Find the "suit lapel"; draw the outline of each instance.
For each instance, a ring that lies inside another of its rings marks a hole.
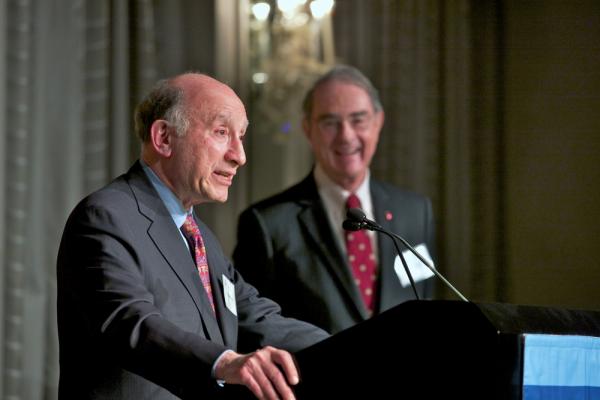
[[[392,239],[383,234],[378,233],[379,285],[379,297],[378,312],[388,309],[396,302],[396,298],[402,289],[394,269],[394,262],[397,255],[397,251]],[[375,221],[385,229],[394,232],[394,227],[397,223],[396,219],[401,217],[392,213],[394,209],[393,205],[389,196],[377,181],[371,179],[371,190],[374,212]]]
[[[224,299],[224,291],[223,276],[226,275],[223,271],[227,271],[227,266],[223,264],[225,259],[219,256],[220,246],[216,241],[212,235],[208,233],[208,228],[202,222],[197,220],[199,226],[203,233],[203,237],[205,244],[207,257],[207,261],[209,265],[211,282],[214,302],[219,326],[225,344],[234,347],[237,342],[237,318],[226,306]],[[226,278],[233,283],[233,277]],[[205,296],[208,305],[208,298]]]
[[[312,246],[328,271],[339,283],[343,293],[354,307],[355,311],[364,319],[368,319],[368,314],[356,285],[349,265],[346,259],[344,250],[340,248],[331,229],[325,209],[320,198],[311,172],[310,178],[305,179],[302,192],[309,195],[302,201],[307,206],[300,213],[298,217],[300,224],[307,233],[308,238],[307,242],[312,242]]]
[[[192,298],[204,323],[208,335],[211,340],[222,344],[223,340],[215,317],[206,294],[200,281],[196,267],[188,249],[182,239],[180,233],[163,203],[140,166],[137,162],[131,170],[129,182],[138,202],[140,212],[148,218],[151,222],[147,233]]]

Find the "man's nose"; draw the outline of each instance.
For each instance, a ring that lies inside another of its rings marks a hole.
[[[339,123],[338,128],[338,138],[343,139],[347,139],[351,138],[355,135],[356,131],[350,120],[346,119],[342,119]]]
[[[246,162],[246,157],[244,148],[242,140],[238,136],[231,141],[226,156],[227,161],[235,162],[239,166],[243,166]]]

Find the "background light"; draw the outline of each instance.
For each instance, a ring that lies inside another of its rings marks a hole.
[[[320,19],[329,13],[330,13],[334,5],[334,0],[315,0],[310,3],[310,9],[312,14],[315,19]]]
[[[285,15],[289,16],[289,15],[294,13],[298,7],[306,3],[306,0],[277,0],[277,5],[280,11]]]
[[[260,2],[255,4],[252,6],[252,12],[256,20],[260,21],[264,21],[268,18],[270,11],[270,6],[268,3],[264,2]]]
[[[252,79],[254,83],[259,84],[263,84],[267,82],[269,77],[268,78],[268,74],[263,72],[257,72],[252,75]]]

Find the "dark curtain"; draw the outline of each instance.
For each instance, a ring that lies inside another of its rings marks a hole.
[[[339,61],[356,66],[366,73],[380,91],[386,114],[386,118],[379,147],[372,166],[373,173],[377,177],[430,196],[433,202],[437,220],[438,268],[469,298],[482,300],[502,300],[506,276],[503,268],[502,225],[502,206],[500,200],[503,170],[500,98],[501,63],[499,22],[501,17],[498,5],[494,1],[444,0],[375,0],[367,2],[356,0],[337,1],[334,17],[336,52]],[[441,296],[454,297],[447,289],[441,288]]]

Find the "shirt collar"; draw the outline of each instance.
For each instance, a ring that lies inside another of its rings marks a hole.
[[[322,167],[317,163],[315,167],[314,174],[315,181],[319,192],[322,198],[327,198],[327,201],[336,204],[345,205],[346,199],[351,193],[340,186],[327,176]],[[365,178],[355,192],[360,201],[363,208],[366,214],[369,218],[372,218],[372,204],[370,192],[370,170],[367,169],[367,172]]]
[[[345,249],[344,231],[342,227],[343,222],[346,218],[346,209],[345,204],[350,192],[344,189],[331,180],[325,173],[321,166],[317,164],[314,169],[313,175],[316,183],[318,192],[324,206],[326,214],[335,237],[341,249]],[[355,193],[361,201],[362,208],[368,218],[373,220],[373,209],[370,191],[370,171],[367,170],[366,177]],[[377,238],[374,232],[369,231],[367,232],[373,243],[373,255],[378,258]]]
[[[188,214],[192,214],[193,208],[192,206],[187,211],[183,206],[179,200],[175,195],[160,179],[156,174],[144,161],[140,159],[140,163],[144,171],[166,207],[177,227],[181,228]]]

